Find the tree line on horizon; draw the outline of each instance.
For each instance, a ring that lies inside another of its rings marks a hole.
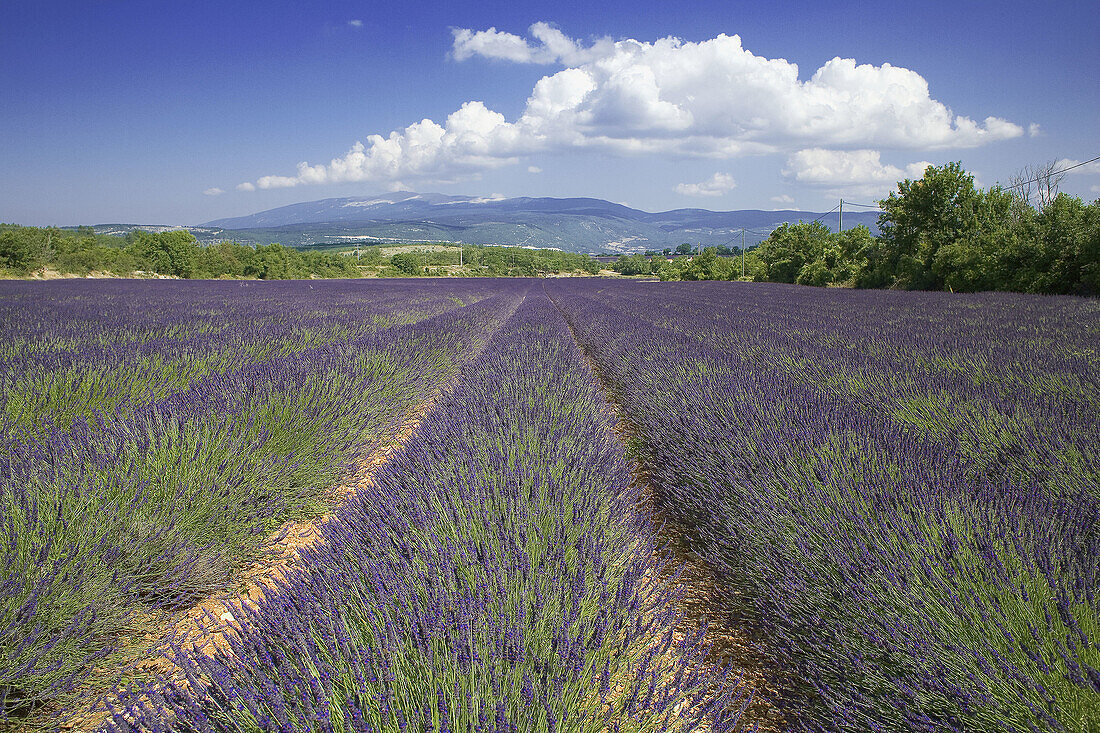
[[[588,255],[551,250],[532,250],[516,247],[466,245],[435,251],[404,251],[386,256],[382,246],[366,246],[351,252],[297,250],[277,243],[253,246],[228,241],[204,246],[188,231],[178,230],[155,233],[136,229],[122,237],[98,234],[89,226],[72,230],[0,224],[0,273],[18,277],[46,270],[68,275],[167,276],[188,279],[232,278],[281,279],[322,278],[357,278],[367,274],[384,277],[406,277],[479,274],[490,276],[533,276],[564,272],[598,273],[600,265]]]
[[[383,276],[396,274],[400,276],[463,276],[476,275],[494,277],[530,277],[564,273],[583,273],[594,275],[599,272],[601,265],[589,255],[545,248],[535,249],[511,246],[456,244],[456,246],[441,248],[437,245],[429,249],[404,251],[385,257],[385,247],[377,245],[358,250],[358,256],[364,264],[380,267],[378,274]]]
[[[896,190],[880,201],[879,235],[862,225],[835,233],[818,220],[781,225],[740,260],[729,247],[695,249],[687,242],[672,250],[620,257],[610,268],[626,276],[654,276],[664,280],[749,280],[821,286],[969,292],[996,290],[1036,293],[1100,295],[1100,200],[1089,203],[1057,191],[1059,176],[1051,164],[1039,178],[1036,198],[1025,175],[1018,178],[1023,185],[980,189],[958,162],[928,167],[921,179],[900,181]],[[296,250],[277,243],[253,246],[227,242],[203,246],[187,231],[150,232],[135,230],[122,237],[98,234],[89,226],[68,230],[0,224],[0,273],[22,277],[46,267],[65,274],[162,275],[184,278],[248,277],[263,279],[325,278],[442,276],[534,276],[564,273],[598,274],[602,266],[588,255],[545,249],[470,245],[386,254],[382,245],[362,247],[353,253]]]
[[[862,225],[835,233],[819,221],[784,223],[745,256],[744,279],[808,285],[964,292],[991,291],[1092,295],[1100,294],[1100,200],[1089,203],[1057,191],[1058,173],[1052,165],[1036,169],[1045,172],[1037,182],[1018,175],[1021,185],[980,189],[958,162],[928,167],[921,179],[900,181],[896,190],[880,201],[879,236]],[[655,275],[664,280],[741,279],[741,261],[721,257],[717,248],[709,248],[687,260],[637,255],[621,258],[613,267],[625,275]]]
[[[1080,198],[1056,192],[1057,184],[1046,181],[1035,204],[1027,189],[995,187],[983,190],[975,187],[973,179],[957,162],[940,167],[929,166],[921,179],[900,182],[897,191],[880,201],[879,236],[850,235],[806,237],[808,247],[791,246],[792,233],[775,231],[761,254],[769,278],[794,276],[794,282],[819,285],[850,284],[856,287],[967,292],[998,290],[1035,293],[1100,294],[1100,200],[1087,204]]]
[[[262,279],[279,279],[356,277],[358,273],[353,262],[340,255],[321,252],[303,252],[274,243],[254,247],[227,241],[202,247],[191,233],[184,230],[153,232],[134,230],[121,237],[95,233],[91,227],[80,227],[74,230],[17,226],[13,224],[0,224],[0,270],[19,276],[46,269],[65,274],[84,275],[98,273],[114,276],[162,276],[203,279],[223,277],[248,277]]]

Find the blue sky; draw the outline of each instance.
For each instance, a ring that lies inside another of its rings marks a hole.
[[[597,3],[166,2],[11,0],[0,5],[0,220],[27,224],[194,223],[325,197],[363,195],[399,189],[489,196],[595,196],[649,210],[685,207],[830,209],[839,198],[869,202],[927,164],[961,160],[983,186],[1007,180],[1023,166],[1052,160],[1081,161],[1100,155],[1100,54],[1095,38],[1100,9],[1096,3],[946,2],[922,3],[674,3],[639,0]],[[1100,164],[1067,175],[1062,189],[1090,200],[1100,195]]]

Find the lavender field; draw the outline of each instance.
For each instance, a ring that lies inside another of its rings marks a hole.
[[[848,291],[753,283],[423,279],[413,281],[4,283],[0,289],[0,526],[0,727],[128,731],[1092,731],[1100,727],[1100,306],[1083,298]],[[315,524],[317,541],[253,603],[239,603],[214,647],[181,637],[177,620],[208,598],[234,598],[242,570],[270,555],[290,522]],[[352,491],[338,491],[381,445],[392,449]],[[690,602],[698,575],[707,577],[705,618]],[[734,634],[752,653],[736,654],[718,641]]]

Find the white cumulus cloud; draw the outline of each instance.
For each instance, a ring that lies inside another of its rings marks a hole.
[[[680,183],[675,186],[676,193],[687,196],[702,196],[713,197],[720,196],[736,187],[736,182],[730,174],[716,172],[711,177],[704,181],[696,183]]]
[[[249,182],[244,182],[237,185],[236,188],[239,191],[254,191],[256,187],[253,183]]]
[[[226,192],[222,189],[217,187],[212,187],[204,190],[202,194],[209,196],[217,196]]]
[[[527,168],[528,172],[534,174],[538,174],[544,171],[543,169],[537,166],[532,165]]]
[[[653,155],[725,159],[753,154],[815,150],[860,152],[871,147],[918,150],[972,147],[1025,134],[1022,126],[991,115],[980,122],[957,114],[931,96],[927,81],[915,71],[890,65],[874,66],[836,57],[804,79],[794,63],[755,55],[743,47],[740,37],[723,35],[696,43],[668,37],[652,41],[599,39],[586,46],[545,22],[530,27],[530,39],[498,30],[454,29],[453,57],[460,61],[476,57],[523,63],[558,64],[564,68],[541,78],[534,86],[522,113],[512,121],[478,101],[469,101],[441,123],[426,119],[385,135],[371,133],[328,164],[300,163],[295,174],[265,175],[254,182],[258,189],[349,181],[450,180],[476,171],[512,163],[531,153],[592,149],[622,155]]]
[[[605,37],[586,47],[568,37],[557,28],[546,22],[535,22],[529,29],[530,34],[539,43],[533,44],[523,37],[498,30],[494,27],[481,31],[457,28],[451,29],[454,40],[452,54],[455,59],[461,61],[477,56],[490,59],[522,63],[577,65],[590,62],[612,52],[615,43]]]
[[[570,67],[538,82],[524,116],[552,118],[555,123],[569,123],[589,140],[624,138],[654,144],[674,130],[673,147],[723,155],[758,147],[777,148],[796,140],[800,144],[928,148],[968,147],[1024,134],[1022,127],[992,115],[980,123],[956,114],[930,96],[927,81],[915,71],[890,65],[857,64],[854,59],[833,58],[802,81],[796,63],[757,56],[743,47],[739,36],[722,36],[696,43],[668,37],[652,42],[626,40],[583,47],[546,24],[535,24],[530,31],[542,44],[535,47],[520,37],[491,29],[489,37],[465,29],[455,30],[455,59],[464,59],[476,55],[506,60],[555,62]]]
[[[826,188],[831,191],[877,195],[893,188],[898,181],[907,178],[921,178],[930,163],[923,161],[912,163],[902,168],[881,162],[881,153],[876,150],[863,150],[841,151],[818,148],[799,150],[788,158],[783,175],[797,182]]]
[[[434,181],[444,181],[459,175],[515,162],[509,151],[526,152],[532,148],[521,141],[515,125],[507,123],[502,115],[487,109],[482,102],[467,102],[441,125],[427,118],[386,136],[370,135],[365,142],[357,142],[342,156],[331,160],[328,164],[298,163],[296,175],[269,175],[258,178],[254,186],[261,189],[280,188],[309,184],[373,181],[394,182],[404,178],[417,178]]]
[[[781,194],[770,198],[771,202],[779,204],[794,204],[794,198],[787,194]]]
[[[360,19],[353,19],[348,21],[348,25],[355,28],[361,28],[363,25],[363,21]]]

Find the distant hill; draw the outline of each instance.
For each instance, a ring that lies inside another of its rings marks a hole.
[[[756,244],[781,223],[819,218],[815,212],[750,210],[717,212],[701,209],[681,209],[652,213],[595,198],[492,198],[399,192],[375,196],[336,198],[294,204],[239,217],[219,219],[189,229],[203,242],[230,240],[264,243],[275,241],[294,247],[332,246],[372,240],[386,242],[443,241],[555,248],[573,252],[622,253],[675,247],[685,241],[697,246],[740,245],[741,227],[747,228],[746,244]],[[876,230],[876,212],[845,212],[845,228],[864,224]],[[821,217],[823,223],[835,230],[840,222],[836,212]]]

